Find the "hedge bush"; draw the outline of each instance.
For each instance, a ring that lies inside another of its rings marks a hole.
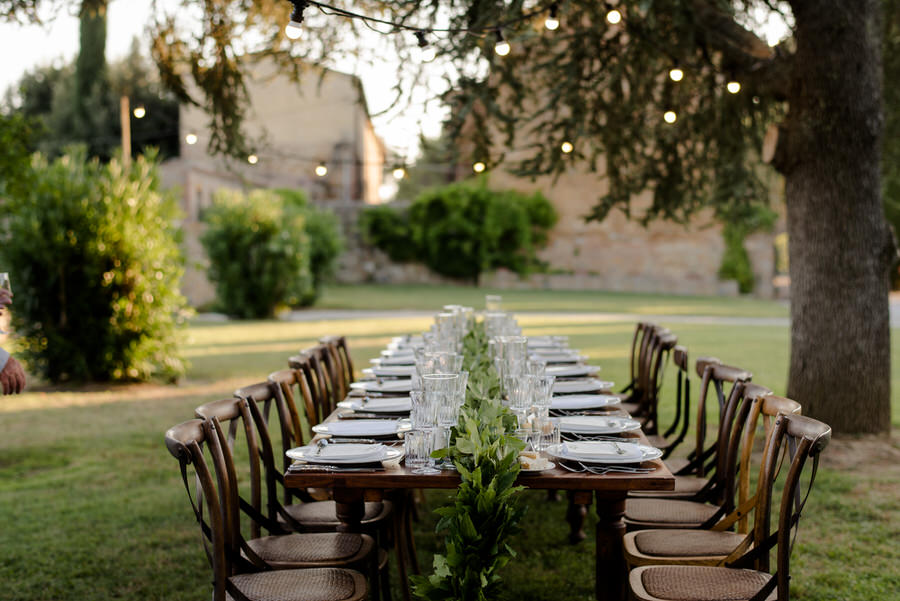
[[[313,304],[320,294],[322,286],[327,279],[334,274],[337,260],[343,249],[344,243],[338,219],[333,212],[318,208],[310,204],[305,193],[300,190],[278,189],[274,191],[280,196],[286,211],[299,212],[304,218],[304,227],[309,240],[309,258],[313,284],[312,289],[299,299],[299,304],[305,306]]]
[[[301,190],[280,189],[275,190],[256,190],[246,194],[235,191],[222,191],[215,197],[213,207],[204,213],[203,220],[209,225],[201,240],[210,260],[209,278],[215,283],[219,307],[225,312],[241,318],[270,318],[280,306],[308,306],[318,298],[323,283],[334,271],[336,261],[344,246],[337,218],[332,212],[314,207]]]
[[[426,191],[415,200],[407,210],[380,207],[368,210],[361,216],[360,225],[365,240],[386,252],[395,261],[421,261],[435,272],[451,277],[476,281],[481,273],[503,267],[523,275],[540,265],[535,251],[546,243],[548,232],[556,222],[557,216],[552,204],[539,192],[527,195],[514,191],[498,191],[489,189],[483,180],[453,184]]]
[[[8,195],[3,207],[1,260],[10,273],[15,298],[12,313],[15,330],[20,337],[20,352],[33,372],[53,382],[77,381],[141,380],[156,376],[174,379],[186,369],[179,355],[177,327],[186,303],[178,290],[183,269],[174,222],[179,217],[175,198],[160,191],[155,152],[136,159],[129,168],[116,159],[106,165],[87,160],[83,149],[72,150],[51,163],[36,154],[30,166],[30,185],[17,194]]]

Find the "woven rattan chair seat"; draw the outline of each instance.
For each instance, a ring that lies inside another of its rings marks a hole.
[[[741,542],[746,535],[733,532],[725,532],[705,530],[646,530],[633,533],[633,538],[636,550],[645,555],[664,557],[689,557],[728,556]]]
[[[366,585],[365,578],[357,572],[350,570],[326,568],[319,569],[282,570],[259,573],[237,575],[230,578],[231,583],[246,597],[253,601],[356,601],[364,599],[366,595]],[[233,601],[230,595],[226,598]]]
[[[626,522],[636,525],[661,528],[698,527],[712,517],[718,509],[716,506],[692,501],[646,498],[629,498],[626,503],[625,516]]]
[[[766,573],[748,570],[719,567],[691,566],[645,566],[633,570],[629,577],[634,597],[640,601],[745,601],[751,599],[772,576]],[[775,599],[775,592],[769,599]]]
[[[285,508],[289,515],[302,524],[328,528],[335,527],[340,524],[336,514],[336,502],[329,500],[288,505]],[[376,520],[382,519],[390,513],[390,501],[381,502],[365,502],[365,512],[362,522],[364,526]]]
[[[708,482],[705,478],[700,478],[692,476],[675,476],[675,486],[674,490],[668,491],[631,491],[628,495],[636,497],[650,497],[665,498],[683,496],[692,496],[701,490]]]
[[[266,562],[276,564],[309,563],[333,563],[347,560],[365,551],[364,547],[372,547],[371,538],[353,534],[331,533],[307,533],[276,536],[269,536],[248,540],[247,545]]]

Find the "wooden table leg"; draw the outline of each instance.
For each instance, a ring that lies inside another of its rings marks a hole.
[[[365,513],[364,492],[362,489],[347,488],[334,488],[333,498],[336,504],[336,515],[340,522],[337,528],[338,532],[342,532],[361,533],[361,523]]]
[[[627,493],[602,493],[598,491],[596,495],[596,511],[599,518],[596,529],[596,579],[595,588],[597,601],[623,601],[626,597],[626,568],[624,559],[623,542],[625,527],[623,518]]]
[[[586,538],[583,528],[585,518],[587,514],[587,506],[591,504],[592,494],[590,491],[575,491],[569,490],[567,493],[568,504],[566,518],[570,528],[569,540],[572,545],[580,542]]]

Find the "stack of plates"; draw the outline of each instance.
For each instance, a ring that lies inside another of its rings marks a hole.
[[[410,397],[399,396],[397,397],[373,398],[352,398],[338,403],[338,407],[355,411],[361,411],[375,413],[405,413],[411,411],[411,401]]]
[[[601,368],[600,366],[585,365],[556,365],[546,367],[546,375],[551,375],[558,378],[565,377],[569,377],[592,376],[599,372]]]
[[[333,444],[320,447],[314,444],[295,448],[286,451],[286,455],[292,459],[312,463],[342,465],[365,464],[392,460],[400,458],[403,453],[401,449],[396,449],[380,444]]]
[[[318,434],[325,434],[340,437],[370,437],[393,436],[411,429],[410,420],[366,419],[326,422],[313,426],[312,431]]]
[[[567,442],[549,447],[547,451],[551,456],[564,460],[595,464],[624,464],[637,463],[661,457],[662,451],[653,447],[626,442],[618,443],[602,441],[581,441],[579,442]]]
[[[372,392],[392,394],[400,394],[409,393],[412,389],[412,383],[411,379],[402,379],[398,380],[392,380],[379,382],[374,380],[354,382],[350,384],[351,390],[359,390],[367,392]]]
[[[560,418],[560,432],[567,433],[587,435],[617,434],[632,431],[639,430],[641,426],[639,422],[630,418],[611,416],[567,416]]]
[[[563,410],[570,411],[599,408],[617,404],[621,402],[620,398],[614,395],[598,394],[574,394],[570,395],[556,396],[551,399],[550,410]]]
[[[615,386],[614,382],[608,381],[604,381],[594,378],[584,378],[586,379],[558,381],[554,383],[552,390],[553,395],[595,392],[598,391],[606,391],[610,390]]]
[[[410,377],[415,374],[416,369],[415,365],[381,365],[370,368],[366,368],[362,370],[363,373],[370,376],[381,377],[397,377],[399,378]]]

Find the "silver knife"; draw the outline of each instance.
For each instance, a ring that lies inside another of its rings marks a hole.
[[[360,473],[384,471],[385,467],[344,467],[332,465],[309,464],[295,465],[289,466],[288,472],[306,472],[311,471],[334,472],[355,472]]]

